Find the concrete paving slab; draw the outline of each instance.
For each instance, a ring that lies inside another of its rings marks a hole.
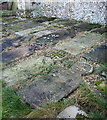
[[[33,52],[30,51],[28,47],[17,47],[19,48],[14,48],[14,49],[7,52],[4,52],[0,55],[2,55],[2,61],[0,61],[0,62],[5,63],[9,63],[24,57],[26,57],[32,54]]]
[[[52,60],[49,58],[41,56],[40,57],[36,56],[35,57],[28,59],[25,60],[20,62],[15,65],[5,69],[2,71],[2,76],[0,76],[0,80],[1,78],[5,83],[6,81],[7,86],[15,85],[17,82],[18,81],[25,81],[25,82],[29,79],[30,79],[42,70],[45,68],[43,67],[45,67],[52,63]],[[45,60],[46,62],[44,63],[43,61]]]
[[[98,62],[103,63],[107,63],[107,42],[98,47],[94,49],[88,53],[84,54],[83,57],[89,60],[97,61]]]
[[[87,48],[91,48],[93,45],[98,43],[104,40],[105,40],[105,36],[104,36],[100,34],[92,33],[87,33],[87,32],[83,34],[76,37],[72,39],[69,39],[64,42],[60,44],[58,44],[53,48],[60,50],[65,50],[65,51],[70,53],[74,55],[80,54],[81,53],[87,49]]]
[[[82,81],[82,76],[81,78],[80,74],[72,73],[72,71],[68,70],[58,69],[58,70],[52,73],[51,73],[48,75],[35,79],[35,81],[18,92],[20,96],[22,96],[25,101],[33,107],[35,108],[36,104],[37,106],[41,106],[44,103],[48,101],[55,102],[59,101],[61,99],[66,96],[77,88]]]

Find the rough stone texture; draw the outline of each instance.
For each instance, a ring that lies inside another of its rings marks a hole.
[[[77,63],[73,64],[71,68],[72,72],[77,73],[83,75],[87,75],[92,73],[93,71],[93,67],[90,63],[82,61],[78,61],[80,62],[75,62]]]
[[[107,5],[106,1],[99,1],[99,3],[97,0],[93,1],[90,2],[88,0],[87,2],[85,1],[66,1],[60,2],[62,1],[45,2],[47,1],[43,2],[41,1],[39,4],[37,0],[35,4],[32,4],[32,1],[30,7],[31,9],[35,9],[32,13],[31,11],[31,16],[35,17],[40,16],[55,16],[57,17],[66,19],[67,18],[71,19],[80,20],[87,22],[96,23],[106,24],[107,17],[106,8],[106,3]]]
[[[28,50],[30,49],[27,47],[17,47],[19,48],[15,48],[14,50],[11,50],[7,52],[3,52],[2,55],[2,61],[0,61],[1,62],[5,63],[9,63],[24,57],[26,57],[32,54],[32,52]]]
[[[73,105],[71,106],[70,106],[66,108],[60,113],[59,114],[57,117],[58,118],[76,118],[78,114],[83,116],[83,118],[88,116],[87,115],[84,111],[81,110],[77,107]]]
[[[14,46],[13,44],[16,42],[20,42],[25,40],[25,37],[19,36],[18,37],[10,39],[5,39],[1,41],[0,48],[1,48],[0,52],[6,49],[7,48]]]
[[[27,81],[28,79],[32,79],[31,78],[42,70],[43,70],[45,65],[45,67],[53,62],[52,61],[50,58],[49,58],[41,56],[39,57],[37,56],[29,59],[16,64],[16,65],[13,66],[5,69],[4,71],[3,69],[2,76],[0,76],[0,79],[4,79],[2,80],[5,81],[8,87],[9,86],[16,84],[17,81]],[[47,61],[46,62],[44,65],[43,60]]]
[[[76,25],[73,27],[76,31],[80,32],[85,31],[89,31],[95,28],[100,28],[102,26],[100,25],[93,24],[87,23],[82,23],[78,25]]]
[[[75,31],[71,30],[67,29],[69,30],[63,30],[59,31],[46,35],[43,36],[38,38],[35,40],[36,42],[32,44],[32,49],[39,49],[41,48],[37,46],[51,46],[56,44],[61,40],[63,40],[69,37],[70,38],[71,37],[75,37],[76,34]]]
[[[42,26],[37,26],[34,28],[32,28],[21,31],[17,32],[14,33],[21,36],[27,35],[31,33],[40,31],[46,29],[46,27]]]
[[[60,50],[65,50],[65,51],[70,53],[74,55],[76,55],[82,52],[88,48],[92,47],[93,45],[98,43],[104,40],[105,40],[105,36],[103,36],[99,34],[91,33],[87,33],[87,32],[83,34],[76,37],[72,39],[69,39],[62,43],[55,46],[54,48]]]
[[[82,76],[81,78],[80,74],[72,73],[72,71],[68,70],[59,69],[59,70],[49,74],[50,75],[48,75],[35,79],[35,81],[26,87],[24,89],[20,90],[19,94],[24,98],[27,103],[28,103],[33,107],[35,107],[35,105],[40,106],[44,103],[48,101],[52,101],[55,102],[66,96],[77,88],[82,81]]]
[[[50,30],[42,30],[44,31],[37,32],[32,35],[34,35],[38,37],[42,37],[43,35],[47,35],[52,33],[54,31]]]
[[[103,63],[107,63],[107,42],[98,47],[92,50],[91,52],[87,53],[84,55],[82,56],[89,60],[97,61],[98,62]]]
[[[6,26],[9,30],[10,31],[16,32],[28,29],[34,28],[38,26],[40,26],[40,24],[34,20],[31,20],[27,21],[29,20],[26,20],[19,22],[12,24],[13,23],[5,25],[4,24],[4,29]]]

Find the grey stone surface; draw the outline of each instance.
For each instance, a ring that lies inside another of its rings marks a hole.
[[[2,55],[2,61],[0,61],[0,62],[5,63],[9,63],[24,57],[26,57],[32,54],[34,52],[29,51],[29,48],[27,47],[17,47],[19,48],[14,48],[14,50],[11,50],[7,52],[4,52],[0,55]]]
[[[98,47],[94,49],[90,52],[85,54],[84,56],[83,54],[83,57],[89,60],[97,61],[98,62],[103,63],[107,63],[107,42]]]
[[[1,78],[5,83],[6,81],[6,85],[9,86],[15,85],[17,82],[18,81],[28,81],[26,80],[30,79],[38,73],[44,69],[44,67],[45,67],[53,62],[52,61],[50,58],[49,58],[42,56],[35,56],[35,57],[27,59],[23,61],[21,61],[15,65],[12,66],[7,68],[2,71],[2,76],[0,76],[0,80]],[[43,61],[45,58],[46,63],[44,65]]]
[[[72,73],[72,71],[68,70],[59,69],[54,72],[39,78],[36,78],[34,82],[33,82],[29,85],[27,86],[23,89],[19,91],[19,95],[23,97],[23,99],[33,107],[35,107],[35,105],[40,106],[44,103],[48,101],[55,102],[61,99],[66,96],[77,88],[82,81],[82,76],[81,78],[80,74]]]
[[[27,35],[31,33],[40,31],[46,29],[46,27],[42,26],[35,26],[37,27],[27,29],[17,32],[14,33],[21,36]]]
[[[14,43],[19,42],[21,42],[25,40],[25,37],[20,36],[10,39],[5,39],[1,41],[0,48],[1,48],[0,52],[10,47],[14,47]]]
[[[70,53],[74,55],[80,54],[81,53],[87,49],[100,42],[105,40],[105,36],[100,34],[92,33],[85,32],[84,34],[81,34],[72,39],[70,39],[68,38],[67,40],[60,44],[58,44],[53,48],[60,50],[65,50],[65,51]]]
[[[92,73],[93,71],[93,67],[90,63],[82,61],[80,61],[75,63],[74,63],[71,68],[71,70],[75,73],[77,73],[83,75],[87,75]]]
[[[75,37],[76,35],[75,31],[74,30],[66,29],[68,30],[63,30],[52,33],[47,35],[43,35],[43,36],[38,38],[35,40],[36,42],[32,44],[32,46],[33,48],[31,49],[37,49],[38,46],[52,46],[56,44],[60,41],[65,39],[69,37],[70,38],[71,37]]]
[[[77,107],[73,105],[71,106],[70,106],[66,108],[60,113],[59,114],[57,117],[58,118],[76,118],[78,114],[83,116],[83,118],[88,116],[87,115],[84,111],[81,110]]]
[[[42,37],[43,35],[47,35],[52,33],[54,31],[50,30],[42,30],[44,31],[37,32],[32,35],[34,35],[38,37]]]

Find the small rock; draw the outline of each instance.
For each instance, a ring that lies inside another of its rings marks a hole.
[[[20,45],[20,43],[16,42],[14,43],[13,44],[14,47],[19,47]]]
[[[57,117],[58,118],[76,118],[78,114],[83,116],[86,117],[87,117],[87,115],[84,111],[80,110],[79,109],[79,108],[73,105],[71,106],[70,106],[64,109]]]

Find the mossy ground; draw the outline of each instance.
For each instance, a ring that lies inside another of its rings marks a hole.
[[[57,115],[65,108],[71,105],[79,105],[87,114],[89,118],[106,118],[107,116],[107,106],[106,102],[103,97],[96,93],[95,89],[94,89],[85,83],[81,84],[77,90],[61,100],[55,103],[52,102],[44,104],[42,107],[34,106],[38,108],[32,110],[32,108],[23,101],[22,100],[16,93],[16,89],[13,89],[16,87],[17,89],[17,85],[12,88],[6,88],[3,82],[3,92],[2,96],[3,100],[3,112],[2,117],[5,118],[23,118],[21,117],[28,118],[56,118]],[[66,69],[68,69],[72,67],[73,61],[71,60],[72,58],[69,59],[63,59],[59,62],[52,65],[48,66],[48,65],[45,66],[40,68],[41,70],[42,71],[37,73],[34,71],[36,69],[37,72],[36,64],[34,64],[35,66],[34,70],[33,69],[32,73],[34,72],[33,77],[35,77],[38,75],[46,75],[54,71],[59,67],[63,66]],[[82,25],[83,23],[82,21],[78,22],[74,20],[63,20],[59,19],[57,20],[52,21],[49,23],[57,23],[66,22],[65,26],[67,26],[71,24],[71,22],[75,24],[78,23]],[[40,18],[32,19],[39,22],[49,21],[54,19],[55,18],[38,17]],[[85,23],[83,26],[89,28],[97,28],[101,27],[101,25]],[[57,57],[57,56],[61,58],[63,57],[62,53],[63,53],[63,51],[61,52],[53,52],[50,57]],[[9,16],[8,11],[2,11],[4,12],[3,15],[4,17]],[[105,94],[106,94],[105,88],[100,88],[101,91]],[[103,82],[99,80],[95,82],[97,83],[95,84],[99,85]],[[15,31],[20,28],[17,27],[19,26],[16,26],[12,27]],[[41,63],[45,64],[47,62],[46,59],[43,59]],[[101,66],[98,70],[99,71],[101,71],[104,67],[105,66]],[[5,68],[6,68],[6,64],[3,64],[2,67]],[[6,17],[7,21],[11,20],[12,19],[7,18]],[[22,27],[22,25],[20,29],[24,29]],[[31,61],[30,60],[28,64],[30,64]],[[31,73],[33,66],[30,71]],[[16,20],[15,17],[13,20]],[[67,52],[64,53],[66,55]],[[27,72],[24,74],[28,74]],[[58,66],[59,63],[61,64]],[[24,66],[24,64],[21,65]],[[22,73],[22,72],[23,71],[19,72]],[[13,72],[10,73],[13,74]],[[35,58],[34,61],[36,60]]]

